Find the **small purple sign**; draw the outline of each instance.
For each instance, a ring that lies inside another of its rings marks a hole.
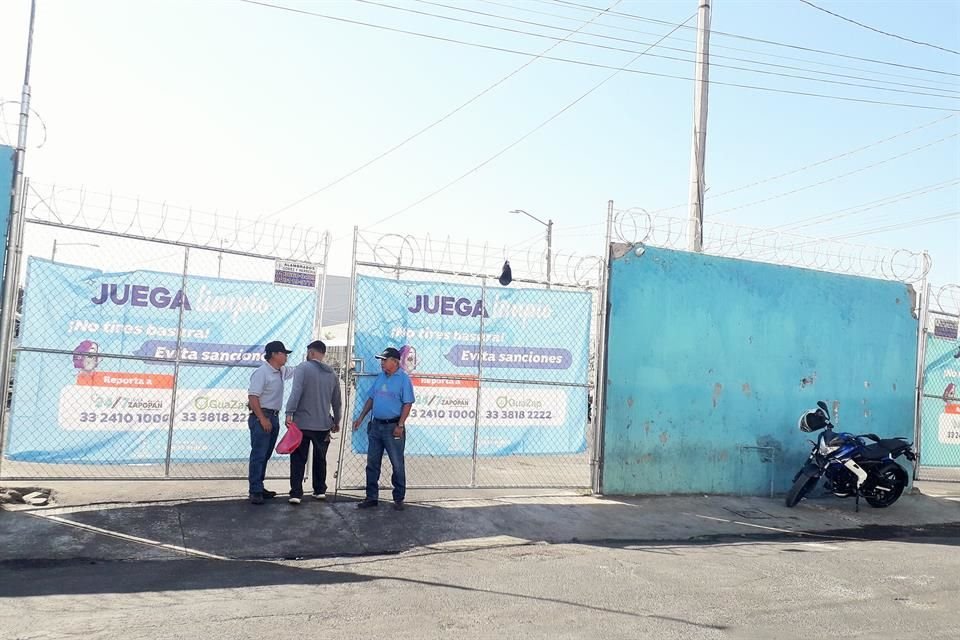
[[[934,322],[934,336],[955,340],[958,339],[958,333],[960,333],[960,321],[941,318],[936,318]]]

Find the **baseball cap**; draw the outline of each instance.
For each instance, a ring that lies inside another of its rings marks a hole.
[[[379,360],[392,359],[401,360],[401,356],[400,351],[392,347],[388,347],[380,354],[374,357]]]
[[[307,349],[317,351],[321,353],[326,353],[327,348],[324,342],[320,340],[316,340],[307,345]]]
[[[264,350],[267,355],[280,352],[288,354],[293,352],[287,349],[286,348],[282,341],[272,341],[267,343]]]

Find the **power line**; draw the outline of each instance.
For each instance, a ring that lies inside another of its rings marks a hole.
[[[950,99],[960,99],[960,95],[955,96],[885,87],[818,78],[781,72],[777,72],[712,62],[711,68],[722,68],[783,78],[799,79],[814,82],[891,92],[896,94],[917,95]],[[553,36],[507,27],[500,26],[433,13],[371,0],[354,0],[360,3],[413,14],[510,33],[550,40],[557,40]],[[570,39],[565,39],[568,43],[606,50],[627,53],[639,53],[634,49],[630,49]],[[481,12],[449,6],[423,0],[415,1],[472,13],[478,13],[508,20],[512,19]],[[650,53],[649,57],[690,63],[695,62],[689,59]],[[585,35],[624,41],[624,39],[592,34]],[[542,27],[557,28],[537,23],[531,23]],[[935,88],[924,87],[936,91],[943,91]]]
[[[708,195],[708,200],[713,200],[734,193],[775,181],[841,159],[848,157],[877,146],[914,133],[953,118],[953,114],[944,118],[940,118],[844,152],[798,167],[794,169],[733,188],[716,194]],[[920,189],[906,192],[889,197],[836,211],[816,217],[828,216],[884,201],[890,198],[913,193],[921,189],[928,189],[922,186]],[[557,231],[570,231],[595,227],[598,223],[590,223],[585,225],[565,226],[557,226]],[[650,211],[651,214],[663,213],[681,208],[688,207],[687,203],[680,204]],[[809,218],[773,227],[775,230],[793,226],[797,222],[806,222]],[[929,186],[936,187],[943,185],[950,186],[957,181],[952,180],[945,183],[938,183]]]
[[[960,218],[960,210],[938,215],[902,223],[868,229],[863,231],[830,237],[834,240],[842,240],[889,231],[902,230],[949,220]]]
[[[931,142],[854,170],[788,191],[755,201],[733,207],[716,212],[712,215],[718,216],[785,197],[848,177],[907,156],[959,136],[960,131]]]
[[[403,147],[407,144],[449,119],[537,61],[544,55],[554,49],[579,30],[586,27],[608,10],[619,4],[622,0],[617,0],[606,10],[602,10],[589,20],[583,23],[578,29],[569,31],[567,36],[558,40],[546,49],[478,93],[451,111],[389,148],[375,156],[369,160],[318,189],[279,209],[267,215],[267,219],[286,211],[318,195],[357,174]]]
[[[923,186],[918,188],[884,197],[879,199],[855,205],[827,213],[809,217],[772,227],[771,229],[791,231],[817,225],[826,224],[842,218],[849,217],[932,193],[960,184],[960,178],[954,178],[946,181]]]
[[[711,36],[722,36],[771,45],[855,60],[931,73],[956,77],[960,77],[960,73],[946,71],[863,57],[798,45],[769,40],[721,31],[711,30]],[[656,24],[669,24],[664,21],[624,12],[610,12],[610,15],[618,16]],[[554,4],[570,6],[583,10],[596,10],[595,7],[565,0],[549,0]],[[538,0],[544,2],[548,0]]]
[[[538,54],[502,47],[472,42],[430,34],[402,29],[304,10],[270,3],[258,0],[235,0],[243,3],[295,13],[324,19],[444,42],[523,56],[537,56]],[[822,98],[855,103],[939,111],[958,112],[960,109],[930,105],[894,102],[786,89],[713,80],[708,80],[711,85],[723,86],[788,95]],[[694,78],[642,70],[625,68],[582,60],[550,56],[540,56],[541,59],[567,63],[587,67],[608,69],[646,76],[676,79],[691,82]]]
[[[825,67],[855,71],[894,78],[906,79],[950,86],[957,86],[957,83],[944,79],[920,78],[914,76],[887,72],[821,61],[813,60],[753,49],[746,49],[724,45],[711,43],[711,50],[716,49],[746,53],[778,59],[813,64]],[[477,0],[486,4],[507,8],[517,11],[556,18],[561,20],[577,22],[578,19],[565,15],[537,10],[524,7],[511,5],[493,0]],[[596,23],[598,27],[632,33],[647,35],[658,36],[659,34],[617,25],[602,23]],[[672,48],[661,45],[661,49],[672,49]],[[739,60],[741,59],[722,56],[726,58]],[[715,54],[711,53],[711,57],[719,57]],[[755,62],[759,64],[771,64],[769,63]]]
[[[502,149],[468,171],[418,200],[379,220],[370,225],[372,227],[387,221],[408,211],[432,198],[458,183],[495,160],[528,138],[572,108],[595,91],[603,86],[642,57],[647,52],[641,52],[621,68],[608,75],[574,100]],[[661,38],[661,42],[678,30],[681,26],[697,15],[693,14]],[[650,46],[648,50],[656,46],[660,41]]]
[[[749,183],[715,194],[708,194],[706,199],[711,201],[715,199],[781,179],[820,166],[827,164],[836,160],[845,158],[874,147],[917,132],[955,117],[953,114],[937,119],[918,126],[841,153],[822,159],[788,171]],[[661,213],[687,207],[688,203],[682,203],[673,206],[657,209],[650,213]]]
[[[802,3],[822,12],[842,20],[873,32],[907,42],[940,50],[949,53],[960,55],[960,52],[927,42],[913,39],[873,27],[834,12],[819,6],[808,0],[798,0]]]
[[[960,94],[957,90],[905,83],[847,74],[841,74],[803,67],[766,62],[748,58],[711,54],[711,59],[729,60],[781,69],[803,71],[816,74],[881,83],[895,86],[929,90],[941,92],[937,94],[923,93],[916,93],[916,95],[928,95],[936,97],[954,97],[941,95],[942,92]],[[552,38],[547,35],[454,18],[449,16],[366,0],[355,0],[359,2],[455,22],[541,38]],[[506,16],[427,0],[413,0],[419,3],[510,22],[550,29],[566,31],[564,27]],[[893,91],[897,90],[858,84],[825,80],[803,76],[772,72],[713,62],[710,66],[749,72],[859,87]],[[583,35],[612,41],[647,46],[651,43],[641,41],[585,31],[579,31]],[[625,49],[577,40],[569,40],[568,43],[609,50],[630,53],[637,53],[632,49]],[[695,59],[682,58],[650,53],[648,57],[690,63],[694,63]],[[674,51],[695,55],[696,50],[660,45],[658,49]]]

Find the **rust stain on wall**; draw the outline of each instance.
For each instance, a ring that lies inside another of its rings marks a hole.
[[[752,391],[751,387],[749,383],[744,383],[742,386],[742,390],[745,396],[751,396],[752,392]]]
[[[712,403],[714,408],[718,407],[718,402],[722,394],[723,388],[722,384],[716,383],[713,389]]]

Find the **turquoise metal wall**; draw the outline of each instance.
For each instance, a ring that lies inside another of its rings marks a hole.
[[[15,149],[0,144],[0,280],[2,280],[9,220],[9,212],[11,201]]]
[[[801,413],[822,399],[838,411],[837,427],[845,431],[913,437],[918,320],[913,315],[912,289],[903,284],[662,249],[617,247],[611,264],[607,386],[602,487],[607,494],[677,494],[700,493],[760,495],[784,491],[811,448],[796,424]]]

